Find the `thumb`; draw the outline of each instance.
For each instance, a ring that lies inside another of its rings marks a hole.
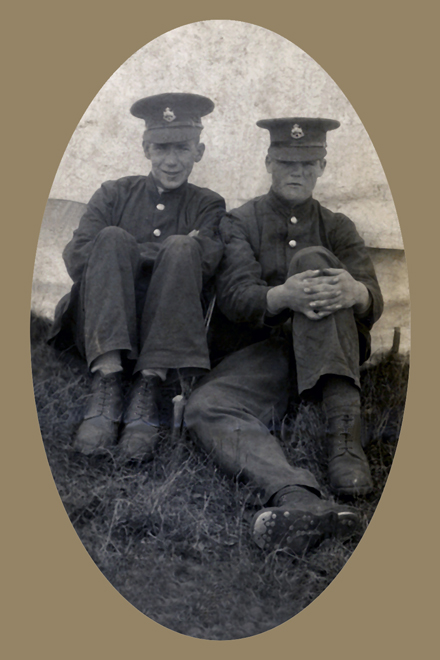
[[[319,269],[317,270],[308,270],[303,272],[299,274],[301,279],[306,279],[320,276],[321,274],[321,270]]]
[[[338,268],[333,268],[329,267],[323,269],[323,274],[332,276],[333,275],[337,275],[344,271],[344,269]]]

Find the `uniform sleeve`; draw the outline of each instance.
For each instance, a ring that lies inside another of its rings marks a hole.
[[[113,216],[116,194],[114,182],[105,182],[94,194],[90,200],[77,228],[74,232],[71,240],[66,246],[63,252],[63,257],[68,273],[75,283],[79,280],[92,250],[94,240],[102,229],[113,224]]]
[[[348,217],[338,213],[335,217],[336,222],[329,235],[332,246],[332,250],[355,280],[363,283],[369,291],[371,303],[367,311],[357,317],[370,329],[380,317],[383,311],[383,299],[374,267],[363,240],[358,233],[354,223]]]
[[[194,229],[199,233],[193,238],[199,246],[202,259],[202,266],[203,272],[206,278],[211,277],[217,269],[223,254],[223,244],[220,235],[219,225],[221,219],[225,213],[225,200],[221,197],[217,195],[214,197],[203,200],[198,209],[197,214],[194,220]]]
[[[225,248],[217,279],[217,299],[219,307],[229,320],[237,323],[246,322],[261,328],[264,323],[266,308],[266,299],[267,293],[270,288],[262,277],[262,270],[252,246],[252,230],[246,221],[228,214],[222,219],[220,228]]]

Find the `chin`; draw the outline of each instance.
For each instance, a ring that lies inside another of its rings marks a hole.
[[[164,189],[168,189],[169,190],[174,189],[180,187],[185,180],[186,179],[182,179],[182,180],[167,182],[169,181],[165,181],[161,184]]]
[[[298,195],[292,194],[286,193],[288,194],[282,194],[282,195],[286,201],[293,202],[298,204],[304,201],[305,201],[306,197],[302,195]]]

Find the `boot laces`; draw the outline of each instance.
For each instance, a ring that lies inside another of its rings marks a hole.
[[[353,453],[354,449],[353,437],[351,432],[354,422],[353,416],[346,414],[341,417],[343,425],[337,434],[336,447],[335,447],[338,453]]]
[[[151,406],[154,395],[155,384],[153,378],[143,378],[142,376],[136,393],[134,402],[135,410],[142,416],[149,415]]]
[[[112,405],[115,394],[115,389],[117,382],[116,378],[113,374],[106,377],[101,377],[99,381],[97,406],[99,410],[100,414],[109,414],[111,410]]]

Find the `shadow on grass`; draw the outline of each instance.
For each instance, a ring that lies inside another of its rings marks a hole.
[[[288,620],[313,601],[339,573],[359,542],[361,535],[345,543],[327,540],[305,557],[295,557],[282,552],[265,554],[250,540],[249,519],[253,513],[250,489],[226,479],[209,458],[199,452],[188,436],[173,440],[165,427],[154,461],[146,464],[120,465],[113,451],[103,458],[90,459],[73,452],[70,447],[89,391],[89,378],[85,364],[74,351],[59,354],[45,343],[50,324],[46,319],[32,317],[32,358],[35,398],[42,437],[54,480],[67,513],[84,546],[97,566],[122,596],[151,619],[177,632],[194,637],[214,640],[243,638],[266,631]],[[365,530],[377,505],[390,470],[399,434],[404,409],[409,366],[406,360],[392,356],[362,372],[362,406],[368,441],[367,453],[370,461],[375,487],[371,496],[355,502],[361,513]],[[331,497],[326,481],[324,449],[320,440],[324,426],[320,408],[311,404],[302,404],[289,412],[282,425],[281,442],[290,461],[313,472],[323,486],[324,496]]]

